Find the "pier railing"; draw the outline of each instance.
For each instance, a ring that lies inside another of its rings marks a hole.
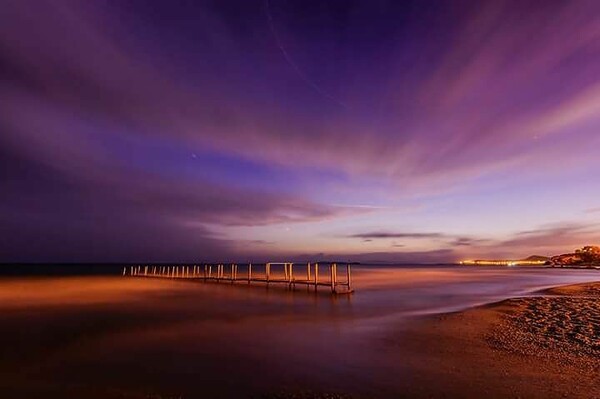
[[[229,283],[233,284],[240,283],[250,284],[255,283],[266,284],[267,288],[271,284],[283,284],[292,290],[299,286],[312,287],[316,293],[319,287],[327,287],[335,294],[353,293],[352,285],[351,264],[346,264],[339,273],[337,263],[308,263],[304,264],[289,262],[270,262],[259,264],[240,264],[236,263],[226,264],[222,263],[210,264],[168,266],[164,265],[137,265],[123,268],[123,276],[146,277],[178,279],[189,279],[206,282]]]

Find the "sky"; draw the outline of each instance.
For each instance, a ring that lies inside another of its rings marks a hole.
[[[453,262],[464,258],[525,257],[533,254],[554,255],[600,240],[600,1],[293,1],[275,0],[123,1],[4,0],[0,17],[0,262],[146,262],[300,260],[334,259],[393,262]]]

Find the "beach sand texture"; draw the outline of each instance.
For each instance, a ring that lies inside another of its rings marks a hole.
[[[495,398],[600,398],[598,379],[600,368],[600,282],[552,288],[541,292],[539,296],[513,298],[461,312],[435,316],[414,325],[403,337],[413,344],[402,348],[409,353],[409,361],[422,371],[419,386],[428,384],[429,388],[414,390],[409,397],[459,397],[472,398],[485,396]]]

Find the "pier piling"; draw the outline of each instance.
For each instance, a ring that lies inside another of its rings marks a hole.
[[[229,263],[229,274],[225,276],[225,263],[210,264],[205,262],[203,271],[201,273],[201,265],[179,265],[167,266],[139,265],[127,267],[123,267],[122,275],[125,276],[186,279],[203,281],[205,282],[214,281],[218,283],[223,280],[228,281],[233,285],[240,280],[248,284],[257,283],[264,283],[268,288],[270,284],[283,283],[290,290],[295,290],[297,285],[305,285],[309,291],[311,285],[316,293],[319,287],[328,287],[332,294],[343,294],[353,292],[352,286],[351,265],[346,263],[346,278],[338,279],[338,264],[333,262],[329,263],[324,262],[329,268],[329,279],[320,282],[319,275],[319,263],[306,262],[306,277],[301,272],[298,278],[294,276],[294,262],[269,262],[264,264],[264,276],[260,272],[260,264],[258,264],[259,270],[256,269],[257,264],[247,263],[247,274],[239,276],[239,263]],[[283,267],[283,277],[278,273],[273,274],[272,266]],[[216,272],[213,276],[212,269],[215,265]]]

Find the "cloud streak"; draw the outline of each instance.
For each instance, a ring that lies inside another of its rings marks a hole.
[[[393,232],[374,231],[370,232],[351,234],[346,237],[353,238],[371,239],[394,238],[424,239],[435,239],[445,237],[445,235],[441,233],[437,232],[430,233],[408,232]]]
[[[158,259],[201,256],[184,246],[212,256],[236,256],[230,242],[238,237],[213,233],[234,227],[313,223],[324,236],[327,222],[340,229],[341,224],[372,226],[405,205],[402,200],[499,185],[499,175],[510,176],[511,182],[530,182],[541,174],[566,174],[596,166],[600,107],[598,2],[571,2],[567,4],[486,1],[475,4],[441,4],[433,11],[411,4],[348,2],[342,6],[266,2],[268,9],[243,1],[232,7],[220,3],[136,4],[93,2],[7,0],[0,15],[0,149],[3,221],[2,260],[19,259],[30,240],[43,236],[31,253],[32,259],[68,259],[70,247],[78,259],[134,259],[145,256]],[[383,239],[428,240],[455,251],[479,248],[554,247],[596,237],[590,228],[563,227],[522,234],[505,241],[445,233],[444,226],[428,226],[429,232],[393,232],[381,228],[346,236],[374,244]],[[189,164],[190,154],[211,154],[212,158]]]

